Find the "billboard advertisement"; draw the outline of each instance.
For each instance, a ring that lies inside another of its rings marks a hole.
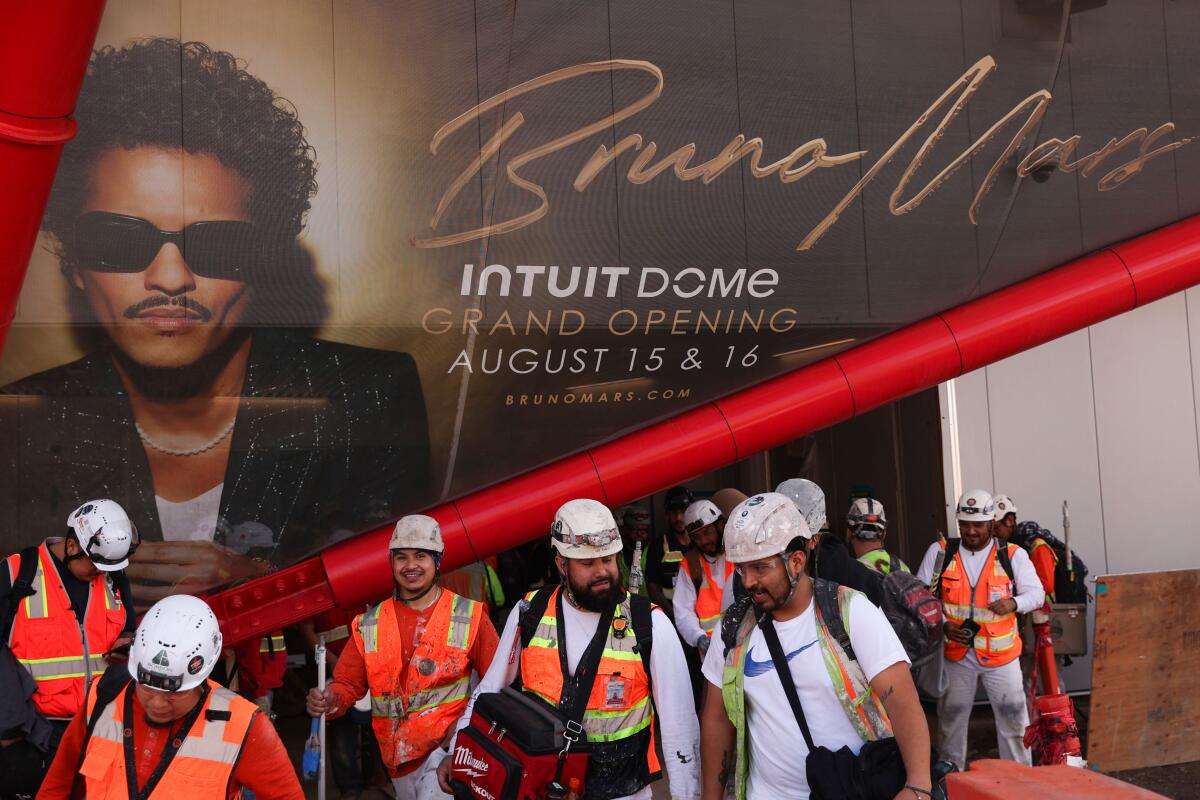
[[[125,505],[145,539],[130,573],[142,601],[258,575],[395,517],[464,494],[855,345],[1119,240],[1200,211],[1200,13],[1185,4],[994,2],[885,3],[586,2],[293,0],[176,2],[110,1],[76,112],[81,132],[65,150],[0,368],[0,508],[5,552],[62,532],[67,514],[85,500],[108,496]]]

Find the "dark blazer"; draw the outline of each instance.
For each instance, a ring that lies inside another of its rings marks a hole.
[[[388,521],[431,503],[428,430],[425,405],[414,360],[407,354],[323,341],[280,329],[258,329],[254,334],[220,502],[218,533],[249,521],[267,526],[274,538],[273,563],[287,565],[323,547],[332,540]],[[146,540],[161,540],[162,535],[146,453],[133,424],[130,405],[107,348],[0,389],[0,551],[9,552],[62,531],[68,514],[86,499],[108,497],[122,504]]]

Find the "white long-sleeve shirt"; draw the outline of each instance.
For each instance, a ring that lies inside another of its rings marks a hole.
[[[653,646],[650,659],[653,700],[661,732],[663,760],[667,772],[672,800],[696,800],[700,795],[699,752],[699,724],[695,709],[686,660],[672,624],[663,612],[655,608],[652,613]],[[476,699],[482,693],[497,692],[514,682],[520,668],[521,643],[517,624],[522,604],[518,604],[509,615],[489,669],[480,681],[456,727],[457,732],[469,724]],[[594,635],[600,620],[599,613],[583,611],[564,601],[562,623],[564,627],[568,668],[573,675],[580,659]],[[650,800],[652,793],[650,785],[638,792],[619,800]]]
[[[1016,588],[1014,599],[1016,603],[1016,613],[1028,613],[1041,607],[1045,601],[1045,591],[1034,567],[1026,551],[1019,546],[1012,555],[1011,562]],[[972,551],[960,545],[958,552],[961,557],[970,585],[975,586],[978,582],[981,572],[998,540],[994,538],[980,551]],[[927,551],[917,572],[917,578],[927,585],[931,582],[935,563],[941,548],[938,542],[934,542]],[[969,649],[961,664],[968,664],[981,670],[990,669],[980,665],[973,649]]]
[[[674,610],[675,624],[681,638],[694,646],[707,646],[707,635],[700,625],[696,610],[697,592],[694,581],[681,566],[675,578],[672,602]],[[725,611],[733,599],[733,589],[725,590],[729,584],[725,576],[725,556],[723,550],[714,560],[700,554],[707,563],[715,584],[722,587],[721,612]]]

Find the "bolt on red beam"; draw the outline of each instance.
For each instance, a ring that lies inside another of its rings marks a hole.
[[[573,497],[589,497],[614,505],[659,490],[688,477],[708,471],[1048,341],[1134,307],[1132,285],[1141,275],[1147,296],[1200,283],[1200,218],[1194,218],[1117,246],[1124,255],[1124,265],[1109,252],[1094,254],[783,376],[765,382],[579,454],[545,466],[434,509],[447,537],[447,569],[513,547],[546,530],[558,505]],[[226,596],[263,586],[292,570],[313,571],[339,606],[351,608],[387,595],[392,583],[385,559],[381,559],[390,525],[328,547],[319,557],[210,598],[223,621]],[[257,613],[255,626],[242,618],[226,636],[230,643],[256,636],[324,610],[313,606],[327,601],[309,584],[301,590],[286,583],[280,605],[304,603],[277,613]],[[1147,301],[1139,287],[1137,302]],[[272,600],[269,587],[260,596]]]

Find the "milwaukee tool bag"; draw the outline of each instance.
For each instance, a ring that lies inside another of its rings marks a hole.
[[[569,723],[574,733],[569,736],[567,726],[556,712],[540,700],[512,687],[506,687],[501,692],[481,694],[476,701],[469,725],[458,734],[450,758],[451,767],[450,780],[456,800],[539,800],[546,796],[548,785],[556,780],[565,787],[574,778],[583,784],[588,762],[586,739],[577,723]],[[565,751],[561,772],[559,768],[560,754]]]

